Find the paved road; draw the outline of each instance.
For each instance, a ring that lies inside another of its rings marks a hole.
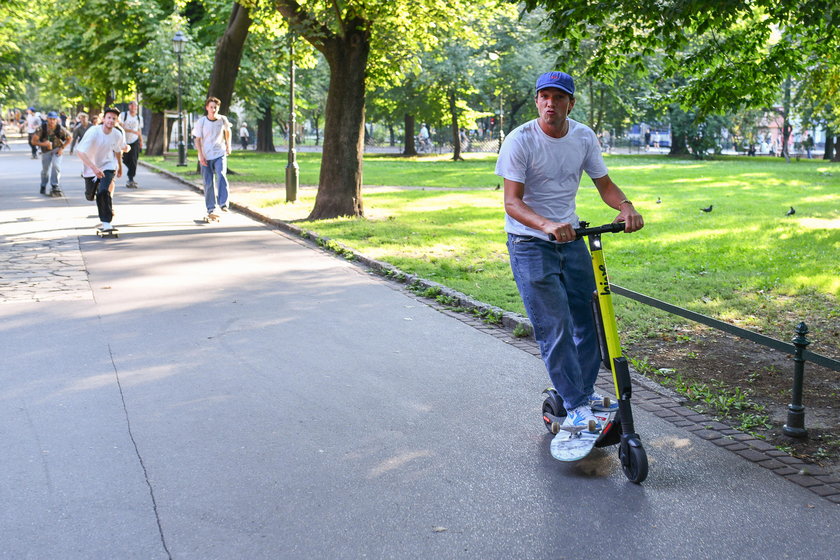
[[[138,191],[118,187],[115,203],[120,239],[95,238],[95,206],[85,200],[76,160],[65,161],[64,200],[38,195],[38,163],[17,150],[0,154],[0,341],[0,493],[0,558],[75,559],[402,558],[736,558],[835,558],[840,520],[839,506],[639,408],[637,426],[648,448],[652,474],[641,487],[625,481],[611,447],[578,465],[565,465],[552,460],[538,410],[546,377],[539,359],[430,307],[366,271],[237,214],[226,215],[220,224],[201,224],[202,198],[169,179],[140,170]]]

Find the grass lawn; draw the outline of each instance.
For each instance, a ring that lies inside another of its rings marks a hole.
[[[788,164],[781,158],[724,158],[712,161],[681,160],[656,155],[606,156],[611,175],[646,218],[646,228],[635,234],[605,236],[605,251],[613,283],[787,341],[797,323],[804,320],[811,329],[812,350],[839,357],[840,282],[840,166],[819,160],[804,160]],[[494,189],[500,181],[493,173],[495,154],[468,154],[467,162],[455,163],[440,155],[415,158],[375,155],[364,158],[365,219],[337,219],[297,224],[338,241],[359,251],[508,310],[523,312],[509,268],[503,230],[502,192]],[[282,220],[302,220],[313,206],[315,191],[302,189],[298,203],[284,204],[285,154],[233,153],[229,164],[238,174],[232,176],[234,199]],[[618,296],[615,303],[625,337],[632,339],[678,329],[682,323],[667,315]],[[578,215],[594,224],[612,221],[616,213],[603,204],[586,176],[578,198]],[[316,185],[321,154],[300,153],[301,185]],[[245,194],[245,187],[259,184],[276,187]],[[384,189],[377,186],[420,186],[428,189]],[[177,170],[172,159],[161,166]],[[794,216],[785,216],[791,205],[797,209]],[[699,209],[714,204],[711,214]],[[244,186],[238,195],[236,184]]]

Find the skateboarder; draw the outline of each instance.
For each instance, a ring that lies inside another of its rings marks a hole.
[[[84,165],[83,175],[86,187],[86,197],[90,200],[96,199],[100,219],[102,223],[101,230],[106,232],[112,230],[113,209],[112,196],[114,189],[114,178],[122,176],[122,155],[126,146],[124,133],[115,127],[119,116],[119,111],[114,108],[107,108],[104,112],[102,124],[93,127],[85,134],[77,148],[76,152]]]
[[[231,152],[231,125],[226,117],[218,113],[220,106],[220,100],[215,97],[208,97],[205,104],[207,115],[200,118],[194,125],[193,134],[204,181],[205,201],[209,219],[217,219],[215,212],[217,201],[221,211],[228,211],[228,188],[226,158]],[[218,190],[218,201],[214,187],[214,183]]]
[[[625,232],[633,232],[644,226],[642,217],[609,176],[596,135],[589,127],[567,118],[575,104],[573,77],[565,73],[556,71],[543,74],[537,79],[535,101],[539,117],[516,128],[504,141],[496,166],[496,174],[504,178],[505,227],[512,271],[552,382],[562,399],[567,415],[564,425],[583,426],[596,419],[592,410],[611,410],[618,407],[593,390],[601,360],[596,329],[590,303],[595,286],[590,257],[583,240],[576,240],[575,229],[579,227],[579,219],[575,212],[575,200],[583,170],[591,177],[603,201],[620,212],[614,221],[625,222]]]

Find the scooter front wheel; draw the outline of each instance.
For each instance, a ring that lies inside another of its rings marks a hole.
[[[619,445],[618,453],[623,472],[630,481],[638,484],[642,482],[647,478],[648,472],[648,462],[646,453],[640,442],[636,439],[627,439]]]

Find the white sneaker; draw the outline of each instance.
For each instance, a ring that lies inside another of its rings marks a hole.
[[[103,222],[101,225],[100,229],[103,231],[109,231],[114,229],[110,222]]]
[[[586,406],[581,406],[567,412],[567,416],[563,423],[563,426],[573,426],[577,427],[582,426],[591,427],[590,422],[594,422],[595,431],[601,430],[603,426],[596,416],[593,413],[590,407]]]

